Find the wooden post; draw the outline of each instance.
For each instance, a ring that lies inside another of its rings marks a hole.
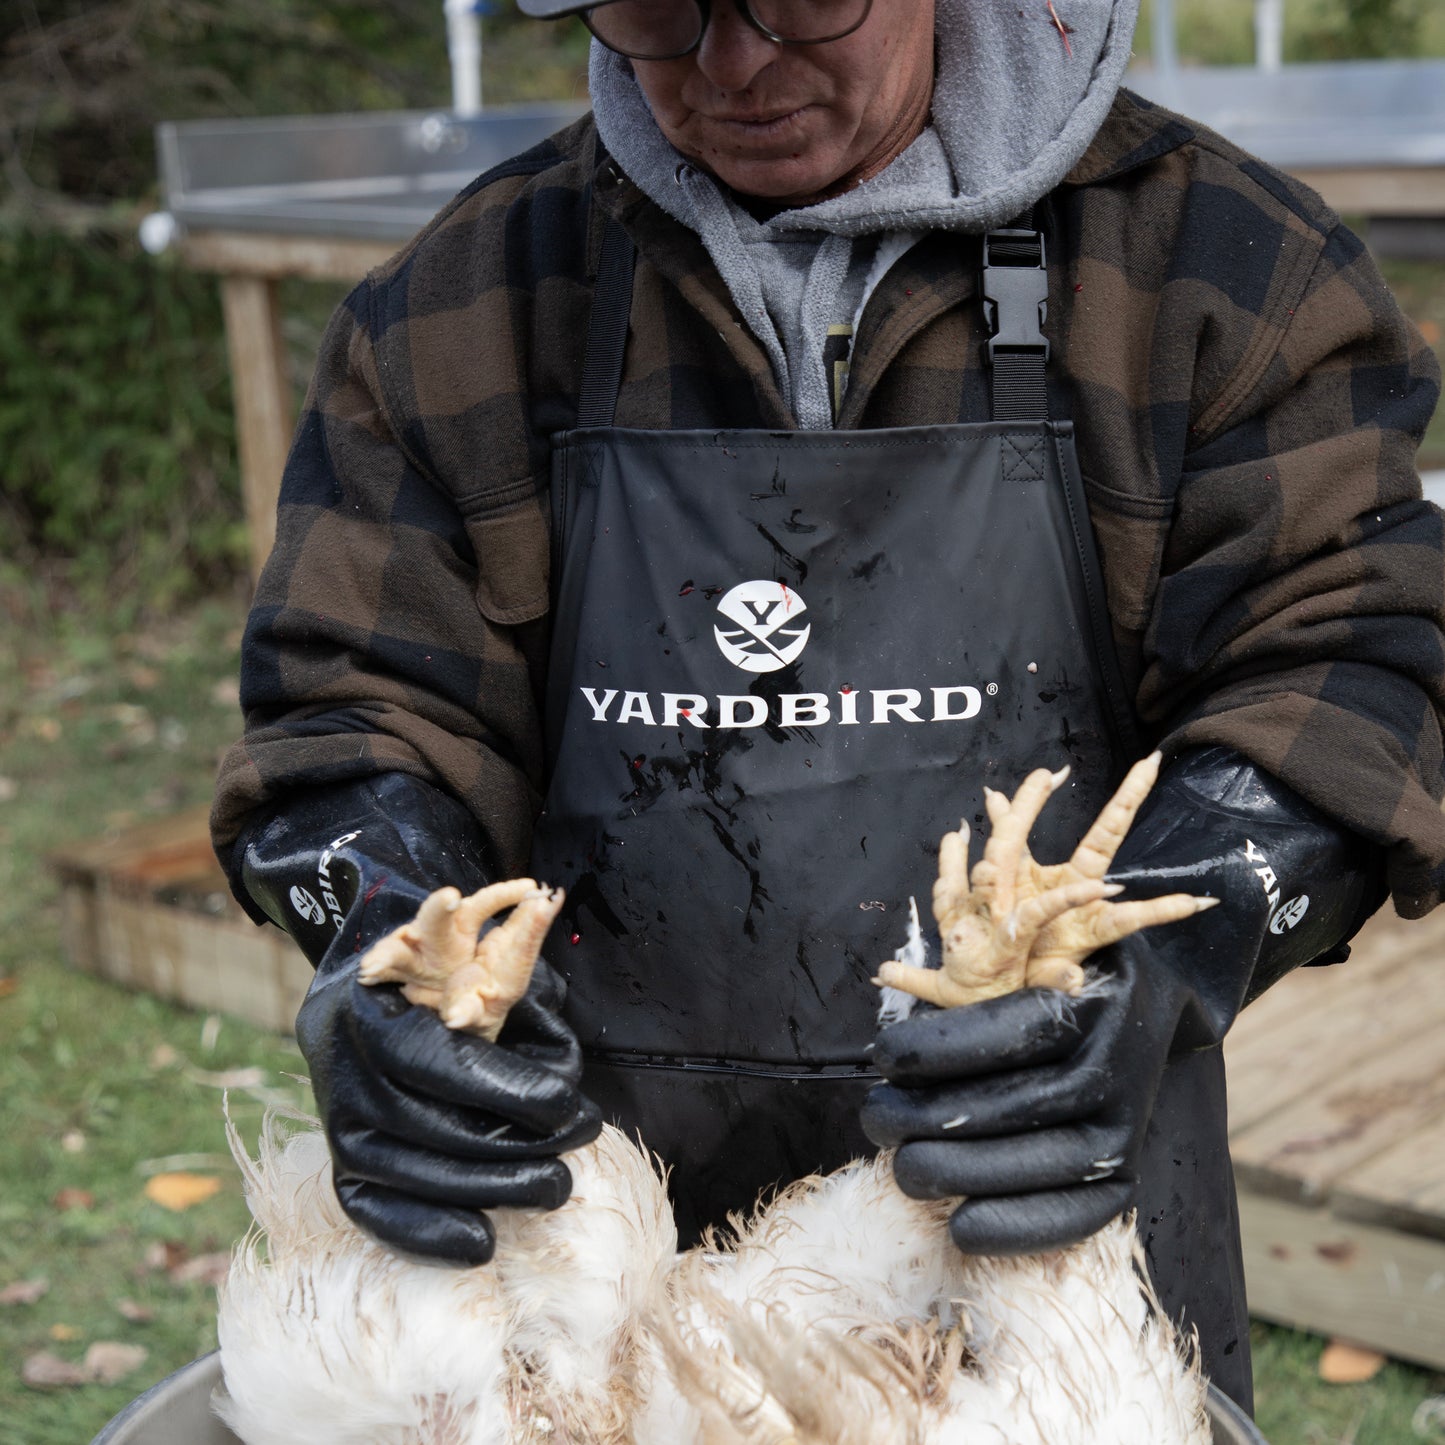
[[[253,582],[270,554],[275,538],[275,514],[282,473],[295,421],[280,326],[277,282],[272,278],[232,274],[222,277],[222,298],[237,421],[240,470],[250,546]]]

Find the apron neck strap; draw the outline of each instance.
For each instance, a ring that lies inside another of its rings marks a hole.
[[[1041,329],[1047,314],[1048,280],[1045,241],[1041,230],[1006,227],[984,235],[981,292],[991,338],[984,345],[984,359],[990,378],[994,420],[1042,420],[1048,417],[1045,371],[1051,348]],[[577,420],[578,428],[612,426],[621,382],[629,320],[636,249],[631,237],[614,217],[605,226],[585,348]]]
[[[635,245],[623,226],[614,218],[609,218],[604,229],[598,272],[586,338],[577,419],[578,428],[612,426],[622,377],[633,284]]]
[[[1038,229],[1006,228],[984,234],[981,291],[990,338],[984,345],[984,362],[990,376],[993,419],[998,420],[1042,420],[1048,417],[1045,371],[1050,349],[1041,329],[1047,314],[1048,280],[1044,234]]]

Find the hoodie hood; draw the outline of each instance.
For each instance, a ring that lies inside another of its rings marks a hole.
[[[593,42],[590,69],[592,103],[600,137],[619,166],[662,209],[699,234],[749,324],[767,349],[785,395],[804,426],[830,426],[831,410],[821,372],[822,327],[853,320],[882,271],[875,261],[896,259],[916,236],[928,231],[982,232],[1009,222],[1055,188],[1081,158],[1109,112],[1130,57],[1138,0],[935,0],[936,78],[929,127],[880,173],[839,196],[757,221],[719,183],[680,156],[659,130],[627,60]],[[871,237],[865,246],[846,242]]]
[[[770,224],[850,235],[898,229],[985,231],[1018,215],[1055,187],[1082,156],[1107,115],[1130,58],[1139,0],[1059,0],[1053,8],[1036,0],[936,0],[937,71],[930,127],[880,174],[831,200],[781,213]],[[690,225],[689,206],[675,195],[678,168],[693,169],[658,131],[628,61],[593,42],[589,81],[599,132],[610,153],[639,187],[678,219]],[[1053,10],[1069,28],[1066,36],[1054,25]]]

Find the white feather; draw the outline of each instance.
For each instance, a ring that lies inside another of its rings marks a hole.
[[[258,1162],[243,1165],[248,1202],[269,1239],[265,1256],[255,1230],[238,1248],[221,1296],[218,1327],[226,1384],[217,1412],[248,1445],[474,1445],[502,1445],[509,1437],[510,1409],[504,1393],[505,1306],[494,1274],[433,1267],[383,1250],[346,1219],[336,1204],[326,1143],[318,1132],[301,1132],[284,1141],[268,1119]]]
[[[938,967],[937,961],[930,959],[928,946],[922,931],[916,897],[909,896],[909,929],[906,941],[895,951],[894,960],[917,969]],[[919,1000],[914,994],[886,985],[881,987],[877,1020],[880,1027],[900,1022],[910,1017]]]
[[[1132,1221],[1120,1220],[1073,1249],[1013,1260],[963,1256],[946,1233],[951,1204],[909,1200],[896,1187],[887,1155],[793,1185],[724,1238],[679,1257],[665,1193],[652,1162],[613,1128],[570,1158],[574,1197],[555,1213],[496,1210],[497,1257],[475,1271],[431,1266],[384,1251],[348,1221],[335,1200],[324,1138],[313,1130],[284,1139],[269,1120],[254,1164],[231,1131],[254,1217],[270,1238],[263,1257],[257,1230],[241,1245],[220,1305],[225,1420],[247,1445],[503,1445],[528,1440],[664,1445],[1206,1445],[1202,1377],[1148,1289]]]
[[[329,1151],[319,1130],[307,1130],[283,1139],[277,1119],[268,1118],[254,1163],[227,1125],[257,1229],[238,1247],[221,1299],[218,1320],[225,1388],[217,1412],[247,1445],[494,1445],[585,1428],[589,1441],[628,1439],[640,1317],[676,1252],[676,1230],[661,1181],[649,1160],[613,1129],[568,1159],[576,1180],[572,1199],[555,1213],[499,1209],[497,1253],[491,1265],[461,1270],[403,1257],[379,1246],[344,1215],[333,1191]]]

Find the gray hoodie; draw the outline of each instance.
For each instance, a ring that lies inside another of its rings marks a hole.
[[[871,292],[888,269],[924,232],[940,229],[976,234],[1014,218],[1055,187],[1081,157],[1108,112],[1128,62],[1139,0],[1055,0],[1054,10],[1069,27],[1067,47],[1044,0],[936,0],[937,75],[929,127],[881,173],[839,196],[757,221],[725,188],[680,156],[658,129],[628,61],[593,42],[590,73],[593,108],[601,138],[618,164],[653,201],[700,236],[744,317],[769,354],[780,387],[803,428],[828,428],[835,410],[824,353],[830,331],[849,336]]]

